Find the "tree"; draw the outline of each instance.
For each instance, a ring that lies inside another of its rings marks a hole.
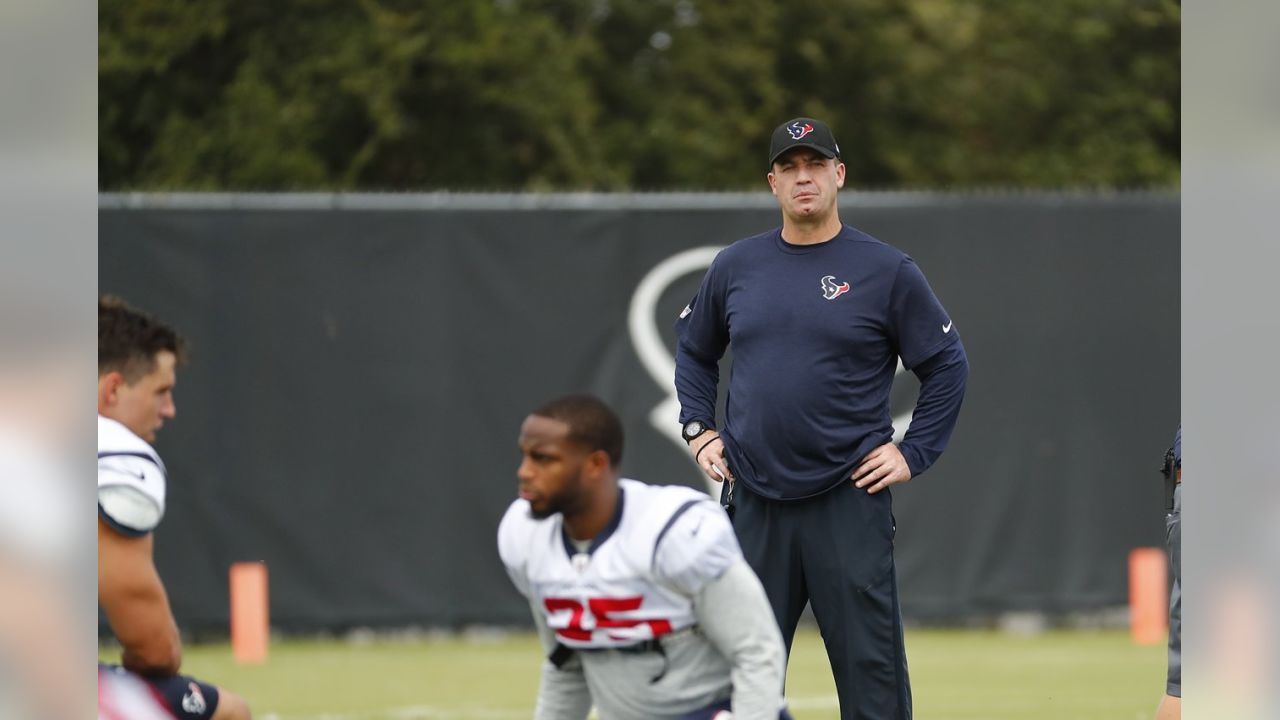
[[[794,114],[823,117],[838,131],[853,187],[1121,187],[1177,184],[1179,161],[1179,5],[1163,0],[810,0],[800,9],[764,0],[715,3],[697,0],[464,0],[457,2],[290,0],[264,4],[167,0],[111,1],[99,7],[99,179],[104,190],[371,190],[732,189],[761,187],[769,132]]]

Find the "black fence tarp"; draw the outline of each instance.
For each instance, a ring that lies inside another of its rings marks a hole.
[[[570,391],[594,391],[618,408],[627,426],[624,474],[652,483],[704,484],[678,441],[670,371],[674,318],[693,293],[715,248],[778,224],[771,197],[685,196],[677,201],[626,202],[615,198],[475,198],[349,202],[336,210],[308,196],[244,202],[103,197],[99,217],[99,290],[120,295],[174,323],[192,343],[192,362],[179,373],[177,418],[163,429],[157,445],[170,469],[169,508],[157,537],[157,560],[180,624],[193,631],[226,628],[228,567],[237,560],[264,560],[270,569],[272,624],[288,630],[401,625],[526,624],[527,608],[510,586],[495,552],[495,526],[514,494],[518,423],[539,402]],[[849,195],[842,202],[842,219],[910,253],[921,265],[964,337],[972,368],[965,406],[949,450],[931,471],[894,492],[899,570],[905,616],[920,621],[946,621],[1013,610],[1068,612],[1122,605],[1127,599],[1126,556],[1133,547],[1161,545],[1164,532],[1158,462],[1179,420],[1179,205],[1177,196]],[[895,389],[894,412],[909,414],[916,381],[907,373]]]

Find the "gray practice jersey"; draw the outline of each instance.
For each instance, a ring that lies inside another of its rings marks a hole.
[[[674,718],[732,697],[735,718],[777,718],[782,704],[785,651],[764,590],[742,556],[726,514],[704,494],[686,488],[649,486],[623,479],[618,521],[604,537],[594,539],[590,552],[579,552],[565,540],[560,515],[538,521],[530,517],[527,502],[514,502],[499,528],[499,549],[514,584],[527,596],[548,656],[560,645],[573,649],[571,659],[558,668],[548,661],[544,667],[536,718],[585,718],[593,701],[603,720]],[[662,651],[636,651],[660,643]]]

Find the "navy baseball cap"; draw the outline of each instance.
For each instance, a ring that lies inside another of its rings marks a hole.
[[[830,129],[826,124],[816,119],[801,117],[789,121],[777,127],[772,134],[769,155],[769,166],[770,168],[781,154],[798,147],[806,147],[817,151],[827,158],[840,158],[840,150]]]

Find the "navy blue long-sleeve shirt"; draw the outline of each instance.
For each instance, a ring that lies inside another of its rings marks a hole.
[[[731,343],[734,351],[725,421],[721,430],[729,465],[737,479],[762,496],[777,499],[797,499],[819,494],[846,480],[867,452],[893,439],[889,394],[899,359],[922,380],[913,420],[899,447],[915,477],[929,468],[945,449],[958,417],[968,373],[968,361],[956,328],[913,260],[898,250],[846,225],[833,240],[813,245],[786,244],[779,229],[735,242],[716,257],[698,292],[677,322],[676,386],[681,406],[680,422],[698,419],[718,427],[715,413],[718,361]]]

